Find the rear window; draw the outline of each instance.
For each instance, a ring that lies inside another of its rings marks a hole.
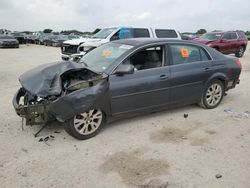
[[[134,33],[134,38],[143,38],[144,37],[149,38],[150,36],[148,29],[139,28],[135,28],[133,29]]]
[[[244,32],[243,31],[239,31],[238,33],[241,38],[246,39],[247,39],[247,38]]]
[[[174,31],[176,30],[172,30],[160,29],[156,29],[155,32],[157,37],[160,38],[177,38],[178,36],[176,32]]]

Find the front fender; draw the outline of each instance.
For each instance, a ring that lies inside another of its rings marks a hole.
[[[64,122],[72,118],[74,115],[85,112],[91,109],[95,108],[99,108],[105,111],[109,109],[108,88],[108,83],[106,79],[105,81],[98,84],[92,87],[75,91],[59,98],[55,101],[49,106],[49,110],[53,116],[55,116],[58,121],[63,122]]]

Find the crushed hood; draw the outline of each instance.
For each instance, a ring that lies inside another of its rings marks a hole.
[[[28,71],[23,74],[19,77],[19,82],[21,83],[22,87],[30,93],[34,95],[36,95],[40,97],[45,97],[55,95],[60,95],[62,90],[62,86],[61,75],[66,72],[68,71],[75,70],[86,69],[84,65],[72,62],[64,61],[63,62],[59,62],[47,64],[42,65]]]

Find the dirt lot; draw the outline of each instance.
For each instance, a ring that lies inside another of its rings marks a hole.
[[[25,187],[77,187],[81,188],[104,187],[110,188],[135,187],[142,187],[147,188],[151,187],[186,188],[248,188],[250,184],[250,117],[244,117],[236,112],[250,111],[250,57],[249,48],[241,60],[243,67],[240,85],[235,89],[230,91],[218,108],[211,110],[204,110],[195,105],[188,106],[176,109],[116,122],[109,125],[97,136],[89,140],[83,141],[78,141],[66,134],[61,126],[54,124],[41,133],[40,137],[36,138],[32,135],[39,129],[39,126],[27,127],[22,131],[21,126],[21,119],[16,115],[12,106],[12,97],[20,86],[18,80],[20,74],[40,64],[60,60],[59,48],[30,45],[24,45],[17,49],[0,49],[0,121],[0,188]],[[39,142],[39,138],[54,135],[54,139],[50,138],[47,142]],[[226,109],[232,109],[235,113],[223,112]],[[216,178],[217,173],[223,176],[220,178]],[[188,114],[187,119],[182,116]]]

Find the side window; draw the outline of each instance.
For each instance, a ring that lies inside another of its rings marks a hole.
[[[156,29],[155,32],[157,37],[160,38],[177,38],[178,37],[176,32],[174,31],[176,30],[172,30],[160,29]]]
[[[110,39],[110,41],[119,40],[120,39],[119,36],[120,30],[116,32]]]
[[[226,33],[223,35],[223,39],[230,40],[231,38],[231,34],[230,33]]]
[[[133,30],[134,32],[134,36],[133,34],[134,38],[139,38],[144,37],[149,38],[150,36],[148,29],[138,28],[134,28]]]
[[[172,60],[174,65],[179,64],[183,64],[195,62],[210,60],[211,59],[205,51],[199,47],[198,46],[188,45],[172,44],[174,45],[170,45],[170,49],[172,56]]]
[[[235,33],[231,33],[231,40],[233,40],[237,39],[237,34]]]
[[[134,65],[136,71],[138,71],[152,68],[161,67],[164,63],[164,47],[162,46],[154,46],[152,47],[146,48],[137,52],[131,56],[122,63],[126,64],[130,64]]]

